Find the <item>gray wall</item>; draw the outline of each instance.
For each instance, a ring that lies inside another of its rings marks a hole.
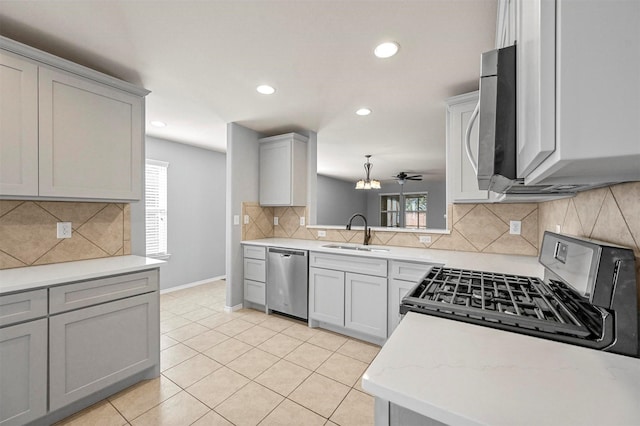
[[[146,137],[146,158],[168,162],[168,204],[167,208],[168,228],[168,250],[172,257],[161,268],[161,288],[165,289],[171,287],[187,284],[225,275],[225,248],[224,244],[225,226],[225,198],[226,158],[225,154],[183,144],[155,138]]]
[[[428,192],[427,205],[427,226],[431,229],[446,229],[446,220],[444,215],[446,214],[446,183],[443,179],[442,181],[405,181],[403,193],[416,192]],[[379,226],[379,206],[380,194],[400,193],[400,185],[394,182],[383,182],[381,190],[368,192],[367,199],[367,217],[373,226]]]
[[[227,288],[226,295],[226,308],[232,308],[243,303],[243,259],[241,241],[241,225],[234,225],[233,218],[236,214],[240,220],[242,202],[257,202],[259,198],[259,153],[258,140],[261,135],[236,123],[228,123],[227,128],[227,169],[226,198],[227,202],[226,213],[226,248],[227,252],[226,261]]]
[[[224,189],[226,163],[224,154],[156,138],[146,137],[145,157],[169,162],[168,179],[168,249],[172,256],[161,268],[161,288],[165,289],[225,275],[225,248],[223,242],[225,214],[224,209],[225,196]],[[131,203],[131,250],[134,255],[146,256],[144,196],[142,201]]]
[[[400,185],[393,181],[383,181],[381,190],[354,190],[354,183],[340,180],[319,174],[317,180],[317,225],[344,225],[351,215],[356,212],[364,213],[370,226],[380,226],[379,206],[380,194],[400,193]],[[436,181],[407,181],[404,185],[404,192],[428,192],[427,221],[428,227],[432,229],[446,229],[446,182],[442,180]]]
[[[359,190],[354,190],[355,182],[345,181],[322,175],[317,175],[317,224],[326,225],[345,225],[352,214],[357,212],[367,214],[367,200],[365,191]]]

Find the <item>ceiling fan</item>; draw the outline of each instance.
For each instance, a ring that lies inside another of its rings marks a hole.
[[[422,175],[418,174],[413,175],[409,175],[405,172],[401,172],[394,176],[393,176],[397,181],[400,185],[403,185],[407,180],[422,181]]]

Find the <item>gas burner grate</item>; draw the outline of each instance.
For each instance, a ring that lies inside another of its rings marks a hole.
[[[512,326],[582,337],[599,334],[602,330],[601,312],[568,287],[556,282],[550,287],[538,278],[441,267],[435,267],[403,300],[403,310],[435,311],[455,316],[473,318]]]

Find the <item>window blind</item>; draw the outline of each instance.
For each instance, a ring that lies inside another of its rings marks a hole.
[[[146,234],[146,252],[147,256],[162,256],[168,254],[167,249],[167,175],[168,163],[155,160],[146,160],[145,179]]]

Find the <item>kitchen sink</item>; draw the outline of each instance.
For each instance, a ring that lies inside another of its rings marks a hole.
[[[356,245],[334,244],[328,244],[321,247],[328,248],[337,249],[354,250],[358,251],[379,252],[388,252],[390,249],[369,246],[361,245]]]

